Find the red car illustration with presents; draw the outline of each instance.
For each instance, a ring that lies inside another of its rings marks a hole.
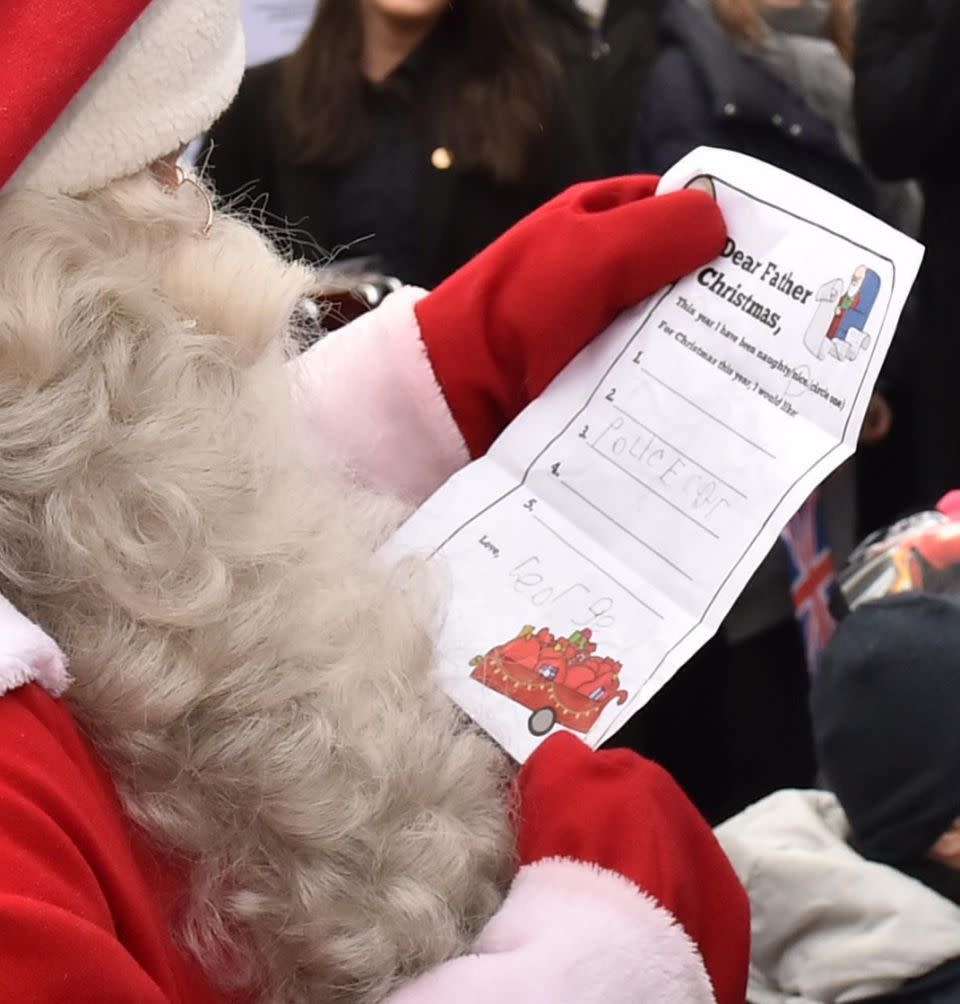
[[[575,631],[567,637],[557,637],[546,627],[538,631],[528,625],[514,638],[471,660],[473,679],[532,711],[527,725],[534,736],[546,735],[557,723],[567,728],[585,734],[594,726],[604,707],[612,701],[622,705],[629,695],[619,685],[620,661],[597,655],[590,629]]]

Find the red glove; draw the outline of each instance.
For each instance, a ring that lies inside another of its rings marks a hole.
[[[712,982],[718,1004],[744,1004],[750,953],[750,918],[748,897],[707,823],[666,771],[628,750],[594,751],[568,733],[558,733],[542,744],[520,771],[518,782],[520,801],[518,847],[522,865],[550,857],[563,857],[594,864],[624,876],[668,910],[697,945]]]
[[[688,189],[654,198],[657,177],[630,176],[574,186],[521,221],[425,297],[416,307],[422,338],[445,399],[473,457],[483,455],[505,426],[554,379],[572,358],[626,308],[716,257],[724,246],[727,231],[717,204],[706,193]]]

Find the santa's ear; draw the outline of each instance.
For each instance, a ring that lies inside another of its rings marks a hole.
[[[949,830],[940,836],[929,852],[931,858],[942,863],[960,862],[960,819],[956,819]]]

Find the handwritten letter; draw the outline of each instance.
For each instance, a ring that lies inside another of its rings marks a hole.
[[[783,527],[816,485],[852,453],[873,387],[922,256],[918,245],[850,206],[773,168],[732,153],[703,149],[690,154],[661,181],[662,191],[704,183],[720,202],[731,235],[719,259],[624,314],[571,364],[501,437],[487,456],[458,474],[413,517],[391,544],[392,551],[421,551],[446,567],[452,591],[441,643],[438,684],[515,757],[523,761],[551,731],[567,727],[597,746],[645,703],[714,632]]]

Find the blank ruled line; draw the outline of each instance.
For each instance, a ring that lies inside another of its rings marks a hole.
[[[741,432],[726,423],[687,397],[675,388],[644,368],[643,373],[705,416],[709,418],[769,458],[776,460],[776,455]]]
[[[648,491],[697,527],[715,539],[719,539],[718,534],[708,527],[702,524],[698,520],[661,494],[611,457],[592,444],[588,444],[589,448],[599,456],[607,461],[639,485]]]
[[[693,578],[681,568],[646,541],[639,537],[604,510],[602,509],[563,479],[561,479],[561,484],[590,507],[622,531],[673,569],[687,580],[693,582]]]
[[[716,481],[723,485],[746,501],[749,497],[743,492],[716,474],[697,460],[691,457],[648,426],[622,407],[615,405],[615,410],[656,438],[690,463],[698,467]]]
[[[665,618],[662,614],[611,575],[608,570],[604,568],[571,544],[556,530],[539,516],[534,515],[534,519],[559,541],[610,580],[661,621]]]

